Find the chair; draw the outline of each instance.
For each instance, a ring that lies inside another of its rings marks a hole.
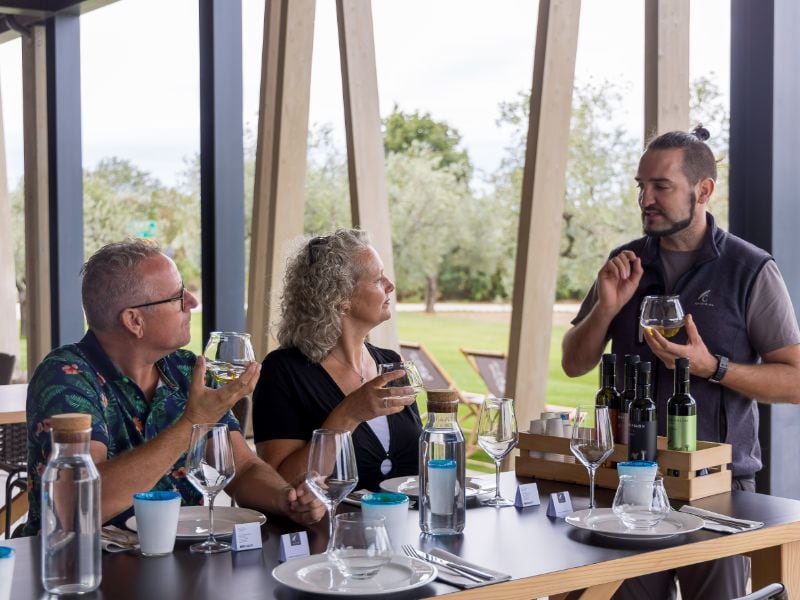
[[[467,407],[468,413],[458,419],[462,427],[465,420],[474,417],[473,425],[470,429],[470,434],[467,441],[467,451],[471,452],[477,448],[477,421],[484,396],[477,394],[473,394],[459,390],[456,384],[446,371],[422,343],[400,341],[400,348],[403,358],[414,362],[422,378],[426,389],[449,389],[458,392],[460,402]]]
[[[0,469],[7,472],[4,500],[5,514],[5,526],[3,530],[7,539],[9,538],[13,511],[12,507],[13,493],[14,487],[22,493],[27,493],[27,468],[26,464],[27,456],[27,434],[26,425],[21,423],[10,424],[0,425]],[[0,352],[0,385],[7,385],[11,383],[15,364],[15,356]]]
[[[784,586],[779,583],[772,583],[748,595],[733,600],[788,600],[789,596]]]
[[[486,385],[491,395],[498,398],[505,396],[506,382],[507,358],[505,353],[499,352],[467,349],[461,348],[460,350],[469,363],[482,379]]]

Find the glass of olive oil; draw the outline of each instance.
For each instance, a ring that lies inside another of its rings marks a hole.
[[[250,337],[250,334],[233,332],[211,332],[209,340],[204,351],[207,373],[216,381],[221,384],[225,384],[238,378],[255,359]]]
[[[668,339],[675,336],[684,325],[684,312],[678,295],[649,295],[644,298],[641,305],[641,311],[640,324],[644,330],[655,330]]]

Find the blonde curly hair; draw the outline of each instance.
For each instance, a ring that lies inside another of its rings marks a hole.
[[[357,229],[339,229],[331,234],[308,239],[288,261],[281,300],[281,318],[278,324],[277,337],[281,347],[296,347],[312,362],[319,363],[328,355],[341,335],[341,318],[343,309],[352,296],[363,271],[361,255],[370,245],[367,233]]]

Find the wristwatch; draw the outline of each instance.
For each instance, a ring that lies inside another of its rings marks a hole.
[[[709,378],[709,381],[716,383],[720,383],[724,377],[728,369],[729,363],[729,358],[725,356],[717,354],[716,357],[718,361],[717,371]]]

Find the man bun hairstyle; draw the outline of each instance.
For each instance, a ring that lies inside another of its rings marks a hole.
[[[691,185],[695,185],[702,179],[710,178],[716,181],[717,177],[717,169],[716,160],[713,153],[706,142],[710,137],[710,132],[699,123],[691,132],[674,131],[665,133],[650,140],[645,151],[668,150],[678,149],[683,151],[683,159],[682,170]]]

